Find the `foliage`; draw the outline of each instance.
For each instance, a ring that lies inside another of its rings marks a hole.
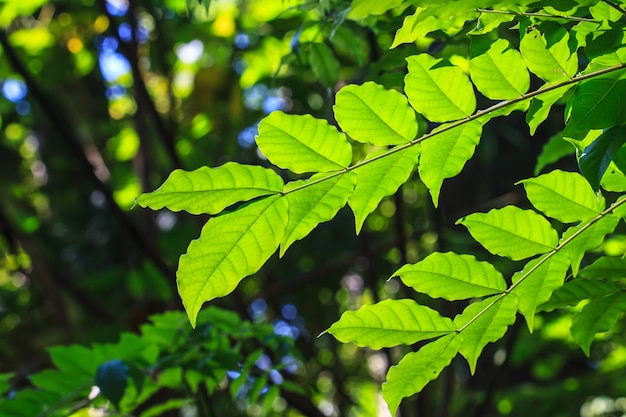
[[[452,35],[469,25],[478,27],[467,32],[470,38],[469,74],[447,59],[421,54],[409,57],[403,96],[372,82],[346,87],[338,92],[333,114],[340,130],[317,118],[274,112],[261,121],[256,142],[264,156],[277,167],[297,174],[314,173],[306,179],[293,181],[254,200],[210,219],[179,261],[178,289],[193,326],[203,303],[230,293],[245,276],[255,273],[280,246],[281,255],[293,241],[303,238],[318,224],[330,220],[348,202],[354,213],[358,233],[364,220],[385,196],[393,194],[409,177],[415,164],[436,205],[443,180],[458,175],[480,141],[483,124],[517,110],[525,111],[530,128],[536,127],[547,115],[551,107],[571,86],[575,88],[567,100],[564,138],[576,147],[583,177],[573,172],[556,171],[522,181],[534,210],[509,205],[483,213],[470,214],[458,220],[489,253],[527,263],[506,281],[492,264],[453,252],[433,254],[418,263],[403,266],[395,274],[407,285],[431,297],[452,300],[473,300],[452,320],[409,300],[388,300],[347,313],[327,330],[340,340],[376,349],[428,340],[416,353],[408,353],[388,374],[383,393],[393,415],[402,399],[419,391],[460,353],[468,361],[472,374],[483,347],[502,338],[520,311],[532,333],[537,310],[558,290],[579,281],[578,272],[587,252],[597,248],[617,228],[626,199],[622,197],[607,207],[601,194],[595,195],[610,164],[616,167],[611,174],[626,181],[616,156],[623,145],[621,100],[625,70],[622,16],[609,13],[620,6],[608,2],[585,1],[560,11],[549,4],[500,2],[484,9],[481,1],[462,3],[424,1],[398,32],[393,45],[413,41],[436,30]],[[623,297],[619,286],[573,315],[572,336],[588,355],[593,335],[611,329],[622,311]],[[162,188],[138,198],[139,206],[158,208],[167,206],[168,188],[193,192],[193,172],[168,178]],[[354,158],[350,140],[383,148]],[[506,100],[479,110],[474,88],[487,100]],[[189,210],[184,193],[169,203],[176,209]],[[505,22],[485,23],[481,19],[496,13],[506,14]],[[572,306],[590,298],[584,291],[569,301]],[[430,130],[418,133],[418,118],[429,122]],[[233,194],[227,205],[232,206],[247,198]],[[537,81],[530,92],[529,71]],[[518,31],[520,43],[507,41]],[[247,188],[235,178],[234,187]],[[495,37],[501,27],[505,38]]]

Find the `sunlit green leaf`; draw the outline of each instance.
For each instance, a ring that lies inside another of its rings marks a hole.
[[[270,161],[281,168],[288,169],[296,173],[317,172],[326,172],[345,168],[350,164],[352,156],[352,150],[344,134],[339,132],[325,121],[314,118],[309,115],[289,115],[279,111],[275,111],[261,121],[259,125],[259,133],[256,139],[260,149]]]
[[[474,151],[480,140],[482,132],[482,125],[477,121],[471,121],[446,131],[422,142],[422,153],[419,163],[420,178],[429,189],[434,205],[437,206],[441,187],[444,179],[451,178],[459,174],[467,161],[473,156]]]
[[[482,36],[472,37],[470,67],[470,75],[477,89],[489,99],[498,100],[504,100],[518,97],[527,92],[530,86],[530,78],[524,62],[519,52],[511,47],[510,43],[505,39],[500,38],[494,41]]]
[[[420,145],[414,145],[397,151],[382,158],[383,153],[377,153],[368,155],[369,162],[354,169],[358,177],[356,186],[348,201],[354,213],[355,219],[356,232],[359,233],[366,218],[378,205],[385,196],[392,195],[409,177],[418,160],[420,152]]]
[[[466,307],[462,314],[455,317],[454,322],[462,332],[464,339],[463,343],[459,351],[467,360],[472,374],[474,374],[476,367],[476,363],[483,349],[488,343],[497,341],[502,338],[508,327],[515,322],[517,310],[517,297],[513,293],[505,296],[496,296],[488,298],[479,302],[473,303]]]
[[[548,216],[565,223],[579,222],[596,216],[605,208],[604,197],[595,194],[587,181],[578,173],[556,170],[541,176],[520,181],[524,185],[527,196],[533,206]]]
[[[501,274],[490,263],[479,261],[474,256],[457,254],[452,252],[442,253],[435,252],[418,263],[404,265],[391,276],[399,276],[404,283],[419,292],[427,294],[434,298],[443,298],[447,300],[459,300],[486,296],[504,292],[507,286]]]
[[[365,346],[375,349],[400,345],[410,345],[418,341],[430,339],[450,333],[455,331],[455,326],[449,318],[441,316],[438,312],[427,307],[418,304],[412,300],[406,299],[402,300],[385,300],[373,305],[366,305],[355,311],[347,311],[327,331],[341,342],[352,342],[360,346]]]
[[[351,9],[348,16],[353,19],[362,19],[370,15],[380,15],[390,10],[397,8],[403,4],[405,0],[390,0],[383,2],[376,0],[353,0],[351,4]]]
[[[287,227],[281,243],[280,253],[281,257],[290,245],[306,236],[320,223],[331,220],[336,214],[347,202],[357,182],[357,175],[353,172],[346,172],[339,175],[334,175],[327,179],[328,174],[316,174],[307,180],[290,182],[285,186],[286,198],[289,204],[289,217]],[[309,186],[306,184],[314,184]]]
[[[191,323],[195,327],[196,317],[203,303],[218,297],[224,296],[232,292],[243,278],[257,271],[274,252],[278,247],[284,233],[288,216],[288,207],[287,200],[278,196],[270,196],[259,201],[253,202],[233,212],[226,213],[210,219],[203,228],[200,237],[190,243],[186,253],[180,257],[177,273],[178,289]]]
[[[553,22],[545,23],[540,27],[530,26],[526,29],[524,34],[520,43],[520,51],[528,68],[535,74],[547,82],[556,81],[562,81],[570,78],[574,76],[578,68],[578,60],[577,55],[570,50],[569,41],[570,38],[567,30]]]
[[[538,306],[538,311],[551,311],[557,308],[577,305],[581,301],[605,296],[620,290],[619,286],[613,282],[596,279],[591,279],[577,278],[566,282],[562,287],[555,290],[548,301]]]
[[[314,73],[317,77],[325,86],[332,87],[337,83],[339,76],[340,65],[330,48],[325,43],[317,42],[312,42],[307,47],[309,62]]]
[[[595,249],[602,244],[606,235],[614,231],[619,221],[619,217],[609,214],[594,222],[590,225],[586,222],[568,229],[563,233],[561,242],[569,241],[564,249],[568,253],[571,263],[573,275],[576,276],[583,257],[586,251]],[[581,228],[585,230],[580,232]]]
[[[397,409],[402,399],[419,392],[431,381],[437,378],[443,369],[448,366],[463,344],[463,337],[459,334],[452,334],[441,338],[422,347],[419,351],[406,354],[398,364],[390,368],[387,375],[387,380],[382,387],[383,396],[389,408],[391,415],[395,415]]]
[[[558,134],[551,137],[546,145],[542,149],[541,153],[538,157],[534,171],[534,175],[538,175],[546,166],[557,161],[567,156],[574,156],[576,148],[570,143],[562,138],[561,134]]]
[[[546,120],[553,105],[567,93],[574,85],[567,85],[548,91],[537,96],[532,99],[530,106],[526,115],[526,121],[529,127],[531,135],[534,135],[539,125]]]
[[[408,104],[406,97],[394,90],[386,90],[381,86],[372,82],[368,82],[362,85],[349,85],[342,88],[336,96],[336,103],[333,108],[336,119],[343,131],[355,140],[380,146],[406,143],[415,138],[418,131],[418,127],[414,111]]]
[[[601,179],[609,166],[611,161],[619,149],[626,141],[626,126],[614,126],[603,132],[598,138],[585,148],[579,158],[579,164],[581,172],[589,182],[594,190],[598,190]]]
[[[566,253],[560,251],[553,254],[545,254],[538,258],[531,261],[524,266],[523,270],[514,274],[512,280],[515,288],[511,291],[518,296],[518,306],[519,310],[525,317],[529,330],[532,332],[534,325],[534,317],[538,306],[549,300],[550,297],[554,290],[562,286],[569,266],[568,257]]]
[[[246,201],[257,197],[281,192],[284,185],[281,177],[272,170],[256,166],[245,165],[229,162],[217,168],[202,167],[194,171],[174,170],[161,186],[156,190],[150,193],[144,193],[137,198],[138,205],[156,210],[166,207],[174,212],[184,210],[192,214],[218,214],[227,207],[239,201]]]
[[[626,309],[626,293],[620,291],[602,298],[592,300],[577,314],[573,316],[571,331],[573,337],[588,357],[590,353],[590,347],[594,337],[598,333],[606,331],[611,329]]]
[[[607,191],[614,192],[619,192],[621,193],[626,192],[626,175],[612,162],[607,169],[601,179],[600,184],[601,188]]]
[[[475,213],[464,217],[456,222],[467,227],[472,237],[484,246],[487,250],[496,255],[508,257],[514,260],[525,259],[535,255],[547,252],[555,248],[558,242],[558,235],[547,220],[542,216],[531,210],[524,210],[514,206],[507,206],[501,209],[494,209],[487,213]]]
[[[465,118],[472,114],[476,108],[476,100],[471,82],[461,68],[451,64],[446,60],[434,58],[426,53],[407,58],[408,66],[408,73],[405,77],[405,91],[410,103],[417,112],[423,115],[432,122],[446,122]]]
[[[595,261],[590,265],[580,270],[580,276],[585,278],[594,279],[617,279],[626,278],[626,259],[620,257],[606,256],[602,256]]]

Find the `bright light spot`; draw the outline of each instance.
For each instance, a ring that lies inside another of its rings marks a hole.
[[[322,400],[318,406],[318,408],[322,414],[329,417],[335,414],[335,408],[333,404],[327,400]]]
[[[237,139],[240,146],[246,149],[250,148],[255,144],[256,140],[255,138],[258,133],[258,126],[254,125],[246,128],[239,134]]]
[[[130,25],[130,24],[124,22],[120,24],[118,29],[118,33],[120,37],[123,41],[128,42],[132,40],[132,29]]]
[[[283,383],[284,382],[284,378],[282,376],[279,371],[275,370],[271,370],[269,376],[273,383],[274,381],[274,384],[279,385]]]
[[[130,65],[124,56],[118,53],[109,51],[105,51],[100,54],[99,63],[102,74],[105,80],[109,82],[114,82],[122,76],[130,72]]]
[[[2,87],[2,93],[4,97],[12,102],[16,103],[25,98],[28,91],[25,83],[21,81],[16,79],[8,78],[3,82]]]
[[[70,38],[67,43],[67,47],[70,52],[74,54],[76,54],[82,51],[83,49],[83,44],[81,40],[77,38]]]
[[[117,49],[119,45],[118,41],[113,37],[108,36],[110,37],[104,37],[104,38],[100,40],[99,49],[103,52],[115,52]]]
[[[198,61],[202,55],[204,48],[203,43],[199,40],[196,39],[186,44],[179,45],[176,49],[176,53],[179,60],[185,64],[192,64]]]
[[[506,350],[501,348],[496,351],[493,358],[493,361],[496,366],[501,366],[505,362],[507,355],[507,354]]]
[[[175,214],[171,212],[160,210],[156,217],[156,222],[159,229],[160,230],[165,232],[169,231],[173,229],[177,222],[177,218]]]
[[[262,354],[259,358],[255,363],[256,366],[261,370],[265,371],[269,369],[271,369],[270,368],[272,364],[271,359],[266,354]]]
[[[240,33],[236,35],[234,42],[235,46],[239,49],[245,49],[249,47],[251,42],[250,43],[250,38],[247,34]]]
[[[498,402],[497,407],[498,410],[500,414],[510,414],[513,409],[513,405],[511,401],[507,399],[503,399]]]
[[[235,371],[227,371],[227,376],[231,379],[237,379],[241,374],[241,372]]]
[[[128,0],[106,0],[106,8],[109,13],[114,16],[121,16],[125,15],[129,7]]]
[[[106,196],[101,191],[95,190],[90,195],[90,200],[91,204],[95,207],[103,207],[106,202]]]
[[[248,308],[248,312],[252,318],[256,322],[263,321],[265,318],[265,314],[267,307],[267,302],[263,299],[257,299],[252,302]]]
[[[370,373],[376,378],[383,380],[385,376],[388,369],[389,365],[387,358],[384,354],[380,353],[373,353],[367,360]]]
[[[297,308],[292,304],[285,304],[281,309],[281,313],[284,318],[288,320],[292,320],[296,318],[297,314]]]
[[[98,386],[93,386],[92,385],[91,390],[88,396],[88,399],[91,400],[95,399],[99,394],[100,392],[100,390]]]
[[[188,96],[192,92],[193,88],[194,79],[195,77],[193,72],[185,70],[178,73],[174,76],[172,88],[175,95],[179,97],[184,98]]]

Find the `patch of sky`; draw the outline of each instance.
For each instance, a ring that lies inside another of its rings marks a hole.
[[[187,64],[192,64],[196,62],[201,58],[204,51],[204,45],[200,40],[196,39],[184,44],[182,44],[176,47],[176,53],[178,58],[182,63]]]
[[[128,0],[106,0],[106,6],[107,12],[114,16],[124,16],[128,10],[129,5]]]

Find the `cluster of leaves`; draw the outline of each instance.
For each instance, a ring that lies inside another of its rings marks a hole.
[[[281,257],[292,244],[308,235],[318,224],[331,220],[346,203],[353,210],[357,234],[375,207],[410,178],[415,166],[436,207],[443,181],[459,174],[479,143],[484,124],[515,111],[523,111],[532,134],[547,117],[553,104],[566,99],[566,129],[553,141],[569,146],[569,151],[551,143],[542,157],[543,164],[575,150],[582,174],[556,171],[522,181],[533,210],[509,206],[459,219],[477,241],[492,254],[527,263],[507,281],[495,267],[472,256],[453,253],[434,253],[414,265],[403,265],[395,274],[407,285],[433,298],[472,301],[454,320],[411,300],[388,300],[347,313],[327,331],[339,339],[376,349],[428,340],[417,352],[407,354],[388,374],[382,392],[393,414],[402,399],[419,391],[445,368],[458,353],[467,359],[472,373],[485,344],[501,339],[520,312],[532,332],[535,312],[591,301],[573,318],[572,335],[587,354],[594,334],[610,329],[626,306],[621,286],[615,279],[624,276],[624,262],[621,258],[601,257],[581,270],[587,252],[597,248],[625,216],[624,201],[611,193],[608,207],[598,189],[618,193],[626,191],[623,98],[626,58],[623,5],[609,1],[587,0],[559,3],[536,1],[424,1],[404,22],[392,45],[415,41],[433,32],[470,35],[471,47],[462,65],[425,53],[409,57],[403,95],[373,82],[343,87],[336,95],[333,115],[339,128],[310,116],[274,112],[261,121],[256,142],[263,155],[276,167],[292,172],[282,176],[272,169],[234,163],[191,171],[175,170],[160,188],[137,198],[139,206],[213,215],[181,258],[177,273],[178,290],[193,326],[203,303],[231,293],[243,278],[257,272],[279,247]],[[366,144],[369,151],[363,158],[352,152],[357,143]],[[477,102],[496,101],[492,106],[477,110]],[[376,11],[383,12],[407,2],[400,2]]]
[[[242,321],[235,313],[210,306],[199,315],[196,330],[184,325],[186,318],[183,312],[168,312],[150,317],[151,324],[142,325],[140,334],[122,332],[119,342],[112,344],[95,344],[89,348],[80,345],[58,346],[48,349],[55,369],[47,369],[29,376],[33,387],[10,392],[7,398],[0,399],[0,416],[13,417],[89,415],[89,410],[97,409],[110,415],[127,415],[131,413],[144,416],[154,416],[187,406],[204,408],[202,414],[212,413],[220,397],[232,405],[233,401],[245,398],[244,407],[257,403],[267,411],[271,409],[273,402],[285,390],[302,391],[283,376],[290,359],[295,362],[299,356],[290,337],[276,335],[272,325]],[[13,374],[1,374],[0,379],[3,394],[11,389],[9,382]]]

